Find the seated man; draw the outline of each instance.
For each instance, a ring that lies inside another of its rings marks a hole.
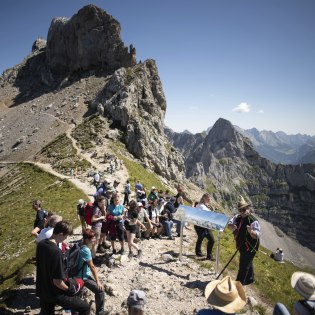
[[[283,250],[281,248],[277,248],[276,252],[271,254],[270,257],[274,259],[276,261],[280,263],[283,263],[284,261],[284,257]]]
[[[152,231],[153,227],[152,223],[148,215],[141,202],[137,202],[137,204],[138,220],[146,227],[146,231],[144,233],[144,238],[149,239],[151,231]],[[140,232],[139,226],[137,226],[137,231],[136,235],[139,239],[142,236]]]
[[[53,233],[50,239],[44,239],[38,243],[36,251],[36,293],[40,300],[41,314],[50,315],[55,315],[55,305],[59,305],[67,309],[70,309],[79,313],[79,315],[90,315],[90,305],[75,295],[77,292],[78,288],[66,284],[64,280],[66,276],[65,273],[64,258],[62,252],[58,246],[58,244],[64,242],[68,236],[72,234],[72,228],[66,221],[61,221],[55,224]]]

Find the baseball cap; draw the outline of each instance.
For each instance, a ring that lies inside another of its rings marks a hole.
[[[137,202],[137,206],[139,207],[143,207],[143,206],[142,202]]]
[[[83,199],[79,199],[78,204],[82,205],[83,203],[84,205],[84,200]]]

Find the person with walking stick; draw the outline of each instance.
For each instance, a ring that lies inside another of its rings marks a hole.
[[[254,277],[253,260],[259,247],[259,240],[261,232],[260,225],[258,221],[251,213],[250,208],[250,204],[246,202],[242,196],[240,196],[240,200],[238,203],[238,208],[239,214],[235,215],[229,222],[228,226],[233,232],[236,243],[237,250],[240,252],[239,268],[236,280],[241,282],[244,286],[250,284],[254,282]]]

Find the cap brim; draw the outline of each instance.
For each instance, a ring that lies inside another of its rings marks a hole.
[[[233,313],[238,312],[243,309],[247,302],[245,292],[240,282],[238,281],[235,282],[235,285],[238,291],[238,297],[234,300],[230,302],[226,301],[224,301],[218,297],[215,293],[215,289],[216,285],[222,280],[214,280],[208,284],[205,290],[205,295],[209,304],[213,306],[214,308],[226,313],[231,314],[235,314]]]

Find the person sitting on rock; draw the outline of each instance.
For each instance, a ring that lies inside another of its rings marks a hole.
[[[48,223],[48,227],[45,228],[41,230],[36,239],[36,242],[37,244],[41,241],[45,239],[49,239],[52,236],[55,225],[59,222],[62,221],[62,217],[58,215],[52,215],[49,219]]]
[[[214,309],[203,309],[198,311],[196,315],[214,315],[235,314],[243,309],[247,302],[246,294],[242,285],[239,281],[232,280],[230,276],[226,276],[221,280],[216,280],[212,281],[206,286],[205,293],[206,298],[208,302]]]
[[[136,234],[138,238],[144,237],[145,239],[149,239],[150,234],[153,228],[153,226],[148,214],[144,208],[142,202],[137,202],[137,208],[138,216],[138,220],[146,227],[146,231],[141,234],[141,231],[138,226],[137,228],[137,232]]]
[[[270,257],[274,259],[276,261],[280,263],[283,263],[284,261],[284,254],[282,249],[281,248],[277,248],[276,252],[271,254]]]
[[[146,297],[145,292],[138,290],[132,290],[129,295],[127,299],[128,315],[144,315],[145,307],[147,301]]]
[[[96,242],[96,232],[90,229],[86,229],[83,233],[83,239],[81,244],[79,264],[78,267],[79,272],[76,278],[80,278],[84,280],[84,285],[95,294],[96,315],[104,315],[108,313],[104,309],[105,296],[104,287],[102,283],[99,278],[96,267],[94,265],[92,257],[91,249],[92,245]]]
[[[169,240],[173,240],[172,234],[173,220],[173,215],[165,206],[161,213],[159,217],[159,221],[163,224],[164,229],[164,233],[165,233]]]
[[[163,208],[160,212],[158,209],[158,201],[156,198],[150,205],[147,210],[148,214],[149,214],[149,218],[152,224],[152,229],[151,233],[152,237],[157,238],[162,238],[161,234],[163,229],[163,227],[159,220],[159,217]],[[160,200],[160,204],[163,202],[159,199]]]

